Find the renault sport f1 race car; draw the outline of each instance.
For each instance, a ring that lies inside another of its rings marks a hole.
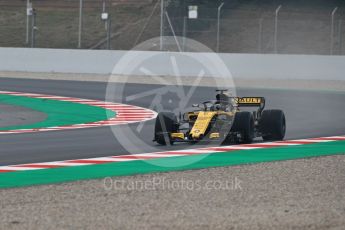
[[[264,110],[265,106],[265,98],[261,97],[233,97],[228,94],[226,90],[217,90],[216,100],[206,101],[201,104],[194,104],[195,111],[187,112],[177,118],[175,114],[171,112],[160,112],[156,118],[154,134],[154,141],[161,145],[172,144],[176,142],[190,142],[195,143],[197,142],[218,140],[222,143],[251,143],[255,137],[262,137],[264,141],[270,141],[281,140],[285,137],[286,125],[285,116],[283,110]]]

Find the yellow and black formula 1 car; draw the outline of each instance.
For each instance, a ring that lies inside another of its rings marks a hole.
[[[155,126],[154,141],[161,145],[172,144],[175,142],[191,142],[193,143],[205,141],[219,141],[222,143],[251,143],[255,137],[261,137],[266,141],[281,140],[285,137],[286,125],[285,116],[282,110],[264,110],[266,100],[262,97],[233,97],[228,95],[225,90],[217,90],[216,100],[203,102],[201,105],[197,104],[192,105],[197,109],[194,111],[185,113],[178,118],[174,113],[168,112],[162,112],[157,115]],[[246,107],[248,111],[243,111]]]

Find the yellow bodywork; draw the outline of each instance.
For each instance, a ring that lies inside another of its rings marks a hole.
[[[197,117],[192,128],[189,133],[192,139],[200,139],[202,134],[203,137],[204,136],[206,131],[209,126],[209,124],[212,119],[215,115],[218,115],[234,116],[236,112],[236,111],[229,112],[221,111],[200,111],[196,112],[192,112],[188,113],[189,120],[192,117],[197,116]],[[217,133],[211,133],[209,137],[212,138],[219,138],[221,134]]]
[[[220,133],[216,132],[218,133],[211,133],[209,136],[209,138],[213,139],[216,138],[220,138]]]
[[[191,128],[190,134],[193,139],[199,139],[201,135],[204,135],[208,127],[211,120],[216,113],[217,115],[217,112],[211,111],[200,111],[192,129]]]
[[[176,139],[182,139],[182,141],[185,137],[184,133],[171,133],[171,138]]]

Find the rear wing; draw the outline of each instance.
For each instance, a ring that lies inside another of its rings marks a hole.
[[[239,107],[259,107],[261,111],[262,110],[263,110],[265,106],[265,98],[263,97],[235,97],[234,99],[238,106]]]

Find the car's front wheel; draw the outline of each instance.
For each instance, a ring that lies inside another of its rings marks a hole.
[[[234,121],[233,125],[231,129],[231,133],[236,132],[241,134],[241,138],[240,143],[252,143],[252,142],[254,138],[254,118],[252,113],[250,112],[244,111],[242,112],[237,112],[235,115]]]
[[[157,143],[161,145],[165,145],[168,143],[173,144],[173,141],[171,140],[171,136],[170,134],[177,131],[177,119],[174,113],[168,112],[160,112],[157,116],[155,124],[155,129],[154,138]]]

